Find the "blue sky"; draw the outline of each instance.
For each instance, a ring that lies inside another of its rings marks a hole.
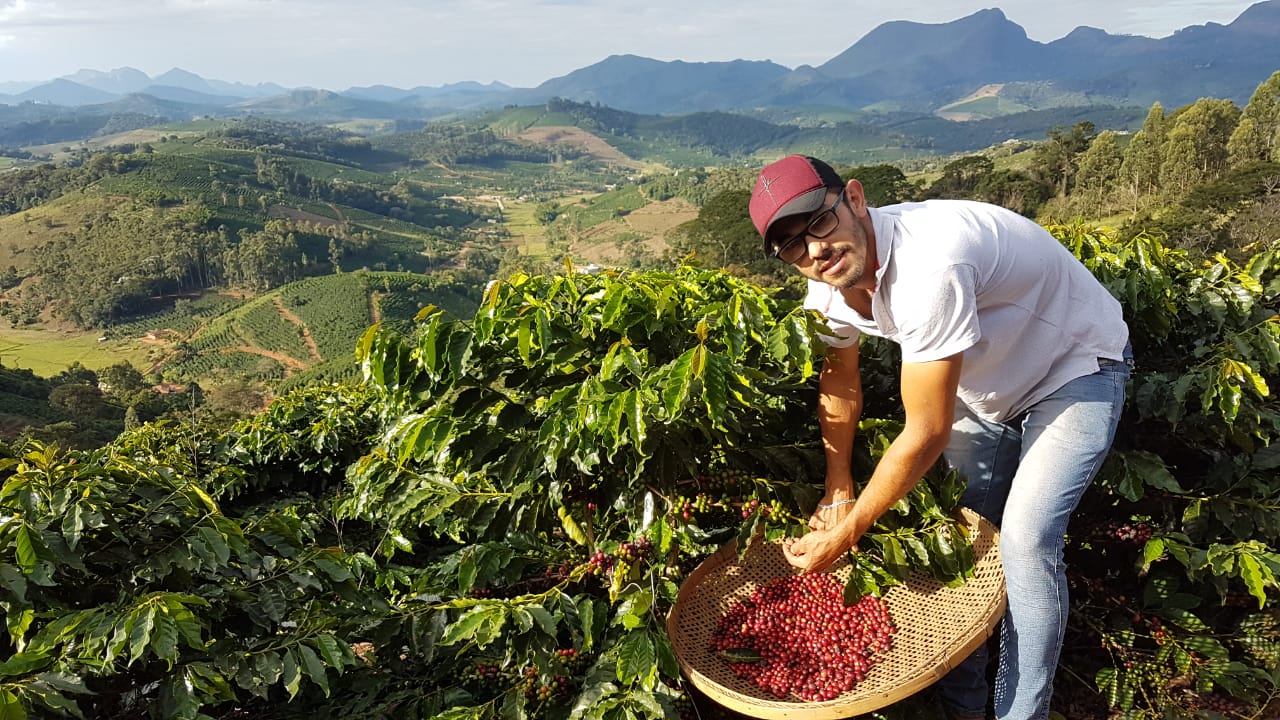
[[[936,24],[951,21],[985,8],[998,7],[1033,39],[1047,43],[1084,24],[1114,33],[1162,37],[1188,25],[1231,22],[1252,3],[1191,0],[1045,2],[1041,0],[916,0],[910,3],[861,0],[808,3],[767,0],[427,0],[0,0],[0,82],[50,79],[86,68],[104,71],[128,65],[155,76],[175,66],[219,80],[342,89],[363,85],[432,86],[468,80],[530,87],[618,53],[684,61],[770,60],[788,67],[820,64],[843,51],[876,26],[894,19]]]

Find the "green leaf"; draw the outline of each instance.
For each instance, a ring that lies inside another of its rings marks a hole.
[[[645,616],[653,605],[655,597],[651,591],[646,590],[635,592],[627,596],[615,613],[614,623],[623,625],[626,629],[634,629],[645,625]]]
[[[681,673],[677,658],[669,638],[664,634],[655,634],[653,638],[656,646],[657,656],[657,665],[660,673],[668,677],[678,677]]]
[[[625,395],[616,395],[608,400],[604,414],[604,421],[598,425],[598,429],[604,446],[608,451],[608,457],[613,458],[622,441],[622,430],[626,407]]]
[[[264,683],[270,685],[276,683],[281,677],[284,670],[284,664],[279,653],[273,650],[270,650],[253,655],[253,668]]]
[[[289,694],[290,699],[295,698],[300,688],[301,674],[298,665],[292,650],[288,650],[283,655],[281,678],[282,683]]]
[[[948,525],[942,525],[927,536],[926,544],[930,551],[931,562],[930,570],[934,577],[952,587],[963,584],[965,576],[961,560],[956,551],[956,532]]]
[[[912,566],[924,569],[928,567],[930,561],[927,546],[917,535],[913,534],[902,536],[901,540],[908,552],[908,557]]]
[[[708,417],[713,427],[723,429],[728,407],[728,360],[721,355],[707,350],[705,354],[705,364],[702,374],[703,400],[707,409]]]
[[[316,653],[312,648],[306,645],[299,645],[297,649],[302,659],[307,675],[324,693],[327,698],[330,692],[325,667]]]
[[[1141,475],[1133,470],[1126,458],[1121,464],[1120,476],[1115,485],[1116,490],[1123,498],[1135,503],[1143,497],[1145,491]]]
[[[575,701],[569,717],[573,719],[583,718],[588,711],[598,708],[602,699],[617,692],[618,688],[610,682],[604,681],[598,681],[585,686]]]
[[[347,658],[342,650],[342,646],[333,635],[323,634],[312,637],[311,642],[321,654],[326,664],[336,670],[341,674],[346,666]]]
[[[1252,466],[1256,469],[1266,471],[1280,469],[1280,443],[1276,443],[1259,449],[1251,458]]]
[[[156,611],[155,605],[148,604],[146,608],[133,613],[134,620],[128,634],[128,640],[130,656],[127,664],[131,664],[141,658],[150,640],[151,632],[154,626]]]
[[[582,641],[583,649],[587,651],[591,650],[594,644],[595,632],[595,605],[593,600],[589,597],[584,597],[577,604],[580,629],[583,639]]]
[[[651,525],[650,536],[653,542],[658,557],[667,557],[670,552],[673,539],[673,531],[670,525],[668,524],[666,514],[660,517]]]
[[[6,628],[9,634],[11,644],[20,652],[25,646],[25,634],[30,628],[35,616],[34,608],[25,608],[18,611],[11,610],[6,613],[5,618]]]
[[[1233,374],[1235,363],[1229,359],[1224,359],[1219,373],[1215,378],[1213,384],[1214,395],[1218,397],[1218,409],[1223,419],[1229,424],[1233,424],[1238,415],[1243,394]],[[1212,395],[1206,393],[1206,400],[1211,399]]]
[[[884,568],[892,575],[899,580],[905,580],[909,574],[910,568],[902,543],[895,536],[883,536],[881,540],[884,556]],[[951,546],[948,544],[948,551]]]
[[[1179,608],[1162,607],[1155,610],[1156,614],[1183,629],[1190,632],[1205,632],[1210,629],[1202,620],[1189,611]]]
[[[288,609],[287,599],[277,590],[271,587],[264,587],[259,593],[257,604],[267,618],[275,622],[282,622]]]
[[[627,391],[624,395],[624,419],[631,437],[632,444],[637,453],[643,456],[644,452],[644,445],[647,438],[647,423],[645,419],[645,408],[642,403],[639,390],[634,388]]]
[[[173,619],[162,613],[154,616],[155,625],[150,641],[152,651],[158,658],[167,662],[170,669],[178,658],[177,647],[179,630]]]
[[[195,686],[190,669],[185,669],[180,673],[171,677],[167,685],[172,701],[172,717],[181,720],[196,720],[201,706],[200,700],[196,697]]]
[[[1241,577],[1250,593],[1259,601],[1259,609],[1265,608],[1267,599],[1266,592],[1267,585],[1276,585],[1276,580],[1270,569],[1261,563],[1251,555],[1247,553],[1241,553],[1238,558],[1237,565]]]
[[[166,598],[165,603],[169,617],[173,619],[174,623],[187,645],[193,649],[202,650],[206,647],[206,643],[202,636],[202,626],[191,610],[175,598]]]
[[[37,675],[38,679],[61,692],[75,694],[92,694],[79,676],[66,672],[45,672]]]
[[[13,596],[19,603],[26,603],[27,580],[18,567],[7,563],[0,563],[0,582],[5,590]]]
[[[28,674],[34,671],[49,665],[53,660],[44,652],[20,652],[12,655],[0,664],[0,676],[8,677]]]
[[[1196,652],[1206,657],[1225,661],[1229,659],[1230,653],[1221,643],[1214,638],[1202,635],[1191,635],[1179,640],[1187,650]]]
[[[25,522],[19,524],[15,537],[15,554],[18,567],[22,569],[24,574],[29,574],[34,571],[38,559],[28,526]]]
[[[718,651],[718,656],[730,663],[754,663],[762,661],[765,658],[757,651],[750,648],[729,648]]]
[[[558,633],[557,623],[551,613],[544,607],[534,605],[526,608],[527,612],[531,615],[536,622],[539,628],[547,635],[552,638],[557,637]]]
[[[882,597],[886,588],[899,584],[898,580],[885,571],[880,565],[872,561],[868,556],[861,552],[853,552],[848,555],[853,568],[843,590],[843,598],[846,605],[854,604],[863,597],[869,595],[876,597]]]
[[[64,517],[62,523],[62,533],[67,542],[68,548],[74,552],[78,544],[85,525],[83,515],[83,509],[80,503],[75,503],[70,510]]]
[[[332,581],[340,583],[352,580],[354,576],[347,568],[336,562],[324,557],[316,557],[312,559],[313,565],[327,575]]]
[[[617,283],[610,286],[606,293],[607,301],[601,319],[601,324],[606,327],[616,327],[627,308],[627,301],[631,299],[628,287],[622,283]]]
[[[566,507],[563,505],[557,508],[557,513],[566,536],[578,545],[587,545],[587,537],[576,521],[575,521]]]
[[[492,716],[491,708],[487,705],[477,707],[465,706],[454,706],[432,716],[434,720],[486,720]]]
[[[0,690],[0,720],[27,720],[28,716],[26,711],[20,700],[15,694],[8,690]]]
[[[522,634],[526,633],[532,629],[534,624],[534,620],[531,614],[523,607],[513,607],[510,612],[511,621],[515,623],[518,633]]]
[[[694,360],[699,346],[685,351],[670,365],[665,386],[662,390],[661,394],[663,405],[668,417],[677,417],[687,401],[695,378],[694,369]]]
[[[533,341],[533,318],[525,318],[518,324],[517,331],[517,347],[520,358],[526,365],[530,364],[534,344]]]
[[[617,647],[617,680],[624,684],[632,684],[641,682],[656,671],[656,655],[653,643],[647,632],[637,631],[626,635],[619,643]]]
[[[737,535],[736,548],[739,562],[743,561],[746,556],[754,546],[763,536],[762,530],[765,524],[763,516],[757,513],[742,522]]]
[[[496,638],[507,618],[506,607],[494,604],[474,606],[456,622],[448,627],[440,643],[445,646],[472,639],[480,648],[486,646]]]
[[[1144,572],[1150,568],[1150,565],[1162,557],[1165,551],[1165,543],[1163,539],[1159,538],[1151,538],[1145,544],[1143,550],[1142,568]]]
[[[1161,458],[1152,453],[1143,451],[1124,453],[1124,459],[1127,471],[1136,475],[1145,486],[1164,490],[1171,493],[1180,494],[1185,492]]]

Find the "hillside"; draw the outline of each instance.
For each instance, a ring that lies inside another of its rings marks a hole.
[[[149,370],[177,383],[195,381],[215,385],[232,380],[264,382],[280,387],[353,377],[356,369],[352,352],[357,338],[368,326],[379,322],[402,333],[411,331],[414,317],[423,307],[434,305],[462,318],[471,315],[477,306],[479,287],[461,284],[448,274],[428,275],[397,272],[362,271],[304,279],[249,299],[229,310],[206,315],[186,311],[153,317],[108,330],[109,338],[154,346],[160,358]]]

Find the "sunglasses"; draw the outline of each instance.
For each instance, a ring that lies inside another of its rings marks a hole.
[[[808,254],[808,244],[806,238],[820,239],[829,236],[839,225],[840,220],[835,211],[845,197],[843,192],[839,192],[834,202],[828,207],[811,216],[804,230],[773,245],[773,257],[788,264],[794,264],[803,258]]]

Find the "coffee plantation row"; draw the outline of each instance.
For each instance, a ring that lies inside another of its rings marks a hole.
[[[428,306],[409,337],[375,325],[357,343],[363,384],[310,386],[281,396],[263,413],[226,431],[203,425],[144,424],[97,451],[70,452],[33,443],[12,450],[0,471],[0,602],[6,626],[0,665],[0,718],[54,717],[101,718],[675,718],[693,712],[663,623],[682,579],[701,558],[733,537],[748,543],[797,533],[820,494],[822,454],[814,415],[821,321],[790,302],[722,272],[682,267],[666,272],[516,276],[490,287],[474,317],[457,319]],[[1121,244],[1103,230],[1078,226],[1051,228],[1124,303],[1138,361],[1115,450],[1076,516],[1068,546],[1073,615],[1055,700],[1071,718],[1251,718],[1275,711],[1280,685],[1280,554],[1280,409],[1270,391],[1280,376],[1280,254],[1263,247],[1243,267],[1221,257],[1202,264],[1145,236]],[[877,594],[915,568],[956,584],[972,570],[973,556],[951,518],[962,480],[937,468],[865,536],[848,595]],[[860,427],[855,476],[864,479],[899,427],[894,348],[868,340],[863,355],[867,408]],[[915,718],[909,700],[876,715]]]

